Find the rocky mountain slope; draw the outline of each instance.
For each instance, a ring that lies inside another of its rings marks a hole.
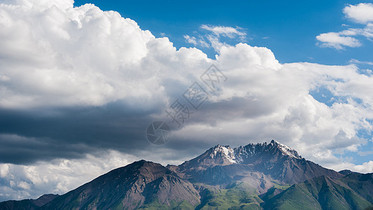
[[[337,210],[346,209],[344,210],[353,209],[365,209],[372,205],[372,203],[366,199],[371,200],[372,196],[360,191],[360,187],[355,190],[348,186],[345,179],[336,180],[326,176],[320,176],[292,186],[283,192],[265,202],[264,209],[307,209],[312,210],[333,209]]]
[[[20,201],[16,201],[12,200],[3,202],[0,203],[0,209],[3,210],[10,210],[14,209],[21,210],[33,210],[38,209],[44,205],[50,202],[57,197],[58,197],[58,195],[52,194],[47,194],[43,195],[37,199],[28,199]]]
[[[314,163],[303,158],[294,150],[273,140],[269,144],[265,143],[261,144],[250,144],[233,149],[228,146],[224,146],[218,145],[208,150],[203,154],[172,169],[193,182],[207,182],[210,184],[220,184],[229,183],[233,181],[244,180],[250,176],[250,172],[256,172],[261,174],[264,179],[273,179],[282,184],[293,184],[301,182],[311,178],[323,175],[336,178],[344,176],[341,174],[332,170],[324,168]]]
[[[182,179],[176,174],[160,164],[150,162],[142,160],[131,164],[125,167],[119,168],[99,177],[88,183],[55,199],[41,209],[124,209],[134,209],[149,204],[156,203],[167,206],[179,205],[185,202],[186,203],[193,206],[199,203],[200,195],[190,182]]]

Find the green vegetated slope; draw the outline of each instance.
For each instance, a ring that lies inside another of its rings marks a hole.
[[[164,205],[157,201],[152,202],[147,204],[144,204],[144,206],[139,208],[139,209],[144,210],[160,210],[158,209],[167,210],[174,210],[195,209],[195,206],[186,201],[178,202],[171,202],[170,205]],[[126,209],[121,207],[117,209]]]
[[[265,201],[264,209],[282,209],[287,210],[298,209],[307,210],[328,209],[332,210],[355,209],[365,209],[372,205],[370,202],[353,190],[341,180],[334,180],[325,176],[321,176],[292,186],[288,189],[277,195]]]
[[[366,174],[352,173],[340,179],[342,181],[349,187],[357,193],[368,201],[372,203],[373,203],[373,173]]]
[[[256,190],[245,185],[245,183],[239,182],[227,187],[227,189],[218,189],[211,187],[205,186],[205,188],[201,194],[201,204],[195,208],[198,209],[202,209],[204,210],[211,209],[261,209],[260,205],[263,201],[259,197],[255,191]]]

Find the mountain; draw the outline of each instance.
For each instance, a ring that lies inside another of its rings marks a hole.
[[[44,206],[42,209],[132,209],[138,208],[142,206],[157,205],[162,205],[175,207],[181,205],[185,205],[194,206],[199,203],[200,198],[199,193],[190,182],[182,179],[176,174],[160,164],[150,162],[142,160],[131,164],[127,166],[113,170],[74,190],[60,196]]]
[[[365,209],[373,204],[352,189],[342,180],[335,180],[326,176],[320,176],[292,186],[288,189],[265,202],[264,209],[282,209],[286,210],[295,209],[308,209],[312,210],[323,209],[338,210],[347,209]],[[370,200],[373,197],[369,196]]]
[[[332,170],[324,168],[319,165],[307,160],[303,158],[294,150],[273,140],[268,145],[267,143],[261,144],[250,144],[244,147],[240,147],[236,149],[239,156],[236,158],[240,159],[242,164],[252,164],[255,169],[269,175],[283,184],[293,184],[301,182],[311,178],[324,175],[337,178],[343,176],[340,174]]]
[[[337,173],[339,173],[343,175],[357,174],[361,174],[361,173],[350,171],[352,170],[342,170]]]
[[[363,209],[373,205],[373,175],[358,173],[346,170],[339,172],[325,168],[302,157],[294,150],[273,140],[269,143],[250,144],[234,148],[227,146],[218,145],[209,149],[199,156],[178,165],[163,166],[159,164],[143,160],[113,170],[61,196],[46,197],[44,199],[0,202],[0,209],[302,209]]]
[[[368,201],[372,203],[373,203],[373,173],[363,174],[354,172],[354,173],[349,174],[344,177],[340,180],[348,186],[348,187],[356,192]]]
[[[10,210],[14,209],[21,210],[33,210],[38,209],[44,205],[50,202],[57,197],[58,197],[58,195],[52,194],[47,194],[43,195],[37,199],[28,199],[20,201],[16,201],[12,200],[3,202],[0,203],[0,209],[3,210]]]
[[[265,143],[261,144],[250,144],[233,149],[228,146],[224,146],[218,145],[208,150],[201,155],[189,161],[185,162],[178,167],[172,169],[193,182],[209,182],[209,184],[223,184],[247,178],[248,172],[257,172],[263,175],[260,178],[267,180],[268,176],[275,180],[281,184],[293,184],[301,182],[311,178],[323,175],[336,178],[344,176],[336,171],[324,168],[310,161],[304,159],[294,150],[273,140],[269,144]]]

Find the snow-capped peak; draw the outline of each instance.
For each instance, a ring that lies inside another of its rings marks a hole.
[[[302,159],[295,150],[293,150],[285,145],[279,143],[273,140],[269,143],[249,144],[245,146],[241,146],[234,149],[228,146],[217,145],[211,148],[201,155],[191,160],[184,163],[183,164],[184,167],[196,168],[217,165],[244,164],[254,162],[259,158],[260,159],[264,157],[267,158],[269,154],[273,155],[277,154],[289,157],[298,159]]]
[[[214,158],[218,156],[219,155],[230,162],[231,163],[237,163],[236,160],[235,153],[234,155],[234,150],[228,146],[227,146],[218,145],[213,148],[213,152],[210,154],[211,158]]]
[[[293,158],[301,159],[301,156],[294,150],[289,147],[274,140],[273,139],[270,143],[270,144],[275,145],[280,149],[283,154],[289,156]]]

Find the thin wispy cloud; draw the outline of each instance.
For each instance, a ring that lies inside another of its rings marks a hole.
[[[324,33],[317,36],[316,39],[322,43],[321,46],[324,47],[331,47],[340,50],[345,48],[343,47],[359,47],[362,45],[358,39],[348,36],[344,35],[346,34],[342,32],[337,33],[333,32],[328,32],[330,33]]]
[[[213,33],[217,36],[225,36],[230,38],[234,38],[238,36],[241,37],[245,37],[246,35],[246,33],[239,31],[239,29],[231,27],[223,26],[216,26],[202,25],[201,28],[202,29],[209,31]]]
[[[364,24],[366,26],[363,28],[349,28],[345,30],[338,32],[333,32],[323,33],[315,37],[320,42],[319,46],[326,47],[334,48],[338,50],[344,49],[346,47],[357,48],[355,47],[360,47],[363,45],[359,39],[363,36],[369,40],[373,37],[373,4],[369,3],[361,3],[357,5],[349,5],[345,7],[343,11],[346,17],[351,20],[358,23]]]
[[[217,26],[205,25],[201,25],[199,28],[203,30],[195,36],[184,35],[184,37],[187,43],[191,44],[197,47],[208,48],[213,48],[217,53],[224,46],[230,46],[224,41],[228,41],[226,39],[230,40],[231,41],[233,40],[237,42],[238,41],[244,41],[247,35],[245,32],[243,32],[241,28],[235,28],[227,26]]]
[[[361,61],[356,59],[352,59],[348,62],[356,64],[364,64],[373,66],[373,62],[365,61]]]

